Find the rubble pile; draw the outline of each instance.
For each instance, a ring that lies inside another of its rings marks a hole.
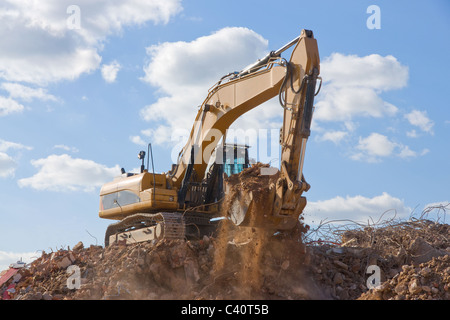
[[[417,268],[412,265],[402,265],[402,271],[391,279],[385,282],[378,288],[369,290],[361,295],[360,300],[386,300],[390,299],[397,300],[450,300],[450,256],[448,255],[437,257],[433,257],[432,260],[425,263],[421,263]]]
[[[321,288],[324,299],[351,300],[357,299],[364,292],[368,290],[366,280],[368,276],[365,272],[368,265],[375,264],[378,258],[373,251],[369,249],[349,248],[325,245],[308,247],[308,255],[309,259],[307,267],[315,284]]]
[[[450,299],[450,254],[448,245],[449,225],[423,222],[414,226],[417,238],[408,229],[411,225],[398,225],[395,238],[390,234],[395,228],[349,230],[342,235],[343,245],[304,245],[293,237],[270,235],[258,229],[236,227],[224,220],[218,237],[204,237],[201,241],[167,240],[134,244],[117,243],[106,248],[92,245],[85,248],[81,242],[74,247],[50,253],[44,253],[27,268],[23,268],[0,289],[3,298],[8,287],[8,298],[21,300],[34,299],[42,300],[77,299],[147,299],[182,300],[203,299],[207,300],[224,299],[263,299],[267,300],[284,299],[339,299],[344,300],[367,299]],[[368,268],[371,264],[378,266],[381,271],[380,287],[368,289]],[[384,239],[383,234],[391,236]],[[377,246],[378,242],[386,244]],[[434,233],[433,242],[430,237]]]
[[[161,299],[169,300],[180,299],[306,299],[309,295],[305,288],[304,272],[301,267],[305,254],[304,248],[299,242],[286,239],[278,239],[268,242],[265,235],[250,229],[240,233],[238,237],[211,238],[206,236],[201,240],[192,241],[178,240],[164,240],[154,243],[150,242],[134,244],[117,243],[106,248],[91,246],[86,248],[80,243],[71,250],[61,250],[51,253],[44,253],[27,268],[20,270],[21,278],[16,284],[13,292],[9,294],[11,299],[42,299],[46,300],[67,299]],[[77,266],[79,270],[79,287],[75,285],[74,273],[68,272],[70,266]]]
[[[45,252],[28,266],[9,273],[8,278],[0,283],[0,299],[33,300],[113,300],[117,299],[210,300],[240,299],[281,300],[338,299],[342,300],[395,299],[439,299],[450,300],[450,225],[421,219],[399,222],[388,221],[364,227],[357,225],[351,228],[333,230],[333,241],[310,241],[307,231],[308,227],[299,222],[299,228],[289,233],[274,233],[261,228],[237,227],[226,218],[219,222],[218,232],[213,236],[205,236],[199,240],[164,240],[127,244],[119,242],[106,247],[92,245],[86,248],[81,242],[72,247],[49,253]],[[257,165],[229,178],[226,182],[236,187],[229,192],[237,194],[243,190],[253,190],[254,199],[260,195],[262,203],[268,187],[278,176],[260,174],[269,166]]]
[[[350,231],[343,234],[344,245],[349,245],[358,247],[369,248],[377,255],[377,263],[381,266],[382,274],[381,285],[363,293],[358,299],[373,299],[416,300],[441,299],[450,300],[450,225],[437,223],[427,220],[414,220],[377,228],[368,228],[358,231]]]

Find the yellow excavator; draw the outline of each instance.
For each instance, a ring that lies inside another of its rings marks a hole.
[[[153,159],[150,143],[147,152],[147,169],[144,164],[145,152],[141,151],[138,158],[142,160],[141,173],[127,173],[123,168],[121,175],[101,187],[99,217],[118,221],[108,226],[105,236],[105,246],[120,241],[130,243],[162,239],[197,238],[215,231],[218,217],[227,217],[237,226],[253,226],[249,215],[259,215],[257,226],[274,230],[291,230],[295,227],[306,204],[306,198],[301,195],[310,188],[303,175],[303,167],[306,145],[310,132],[314,100],[322,84],[320,76],[320,62],[317,43],[312,31],[303,29],[300,35],[279,49],[268,54],[239,72],[233,72],[224,76],[209,90],[206,98],[199,109],[187,143],[179,154],[177,162],[167,173],[149,172],[149,158]],[[248,111],[277,96],[285,116],[280,133],[281,156],[277,182],[270,186],[271,193],[262,206],[251,193],[243,194],[225,209],[221,205],[221,201],[228,191],[224,178],[229,174],[235,174],[249,166],[247,145],[226,145],[226,132],[233,122]],[[289,61],[282,57],[281,53],[294,46]]]

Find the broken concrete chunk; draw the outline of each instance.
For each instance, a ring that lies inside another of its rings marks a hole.
[[[435,248],[428,243],[422,238],[419,237],[413,241],[411,245],[409,250],[412,255],[412,260],[414,264],[418,264],[426,262],[430,260],[434,257],[440,257],[448,253],[444,250],[440,250]]]
[[[58,268],[63,269],[65,269],[72,264],[72,262],[66,255],[62,260],[57,262],[57,264]]]
[[[82,250],[84,247],[83,243],[81,241],[77,243],[72,249],[74,251]]]

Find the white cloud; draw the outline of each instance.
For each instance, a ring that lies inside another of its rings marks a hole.
[[[426,155],[430,150],[426,148],[425,148],[420,152],[415,151],[411,150],[408,146],[402,145],[397,146],[399,147],[400,151],[398,152],[398,156],[401,158],[412,158]]]
[[[415,138],[419,136],[417,132],[415,132],[417,131],[413,129],[411,130],[406,132],[406,134],[408,137]]]
[[[17,167],[17,163],[16,158],[5,152],[8,152],[20,150],[31,150],[32,148],[19,143],[12,142],[0,139],[0,177],[3,178],[14,176]]]
[[[179,140],[181,133],[185,142],[189,136],[189,131],[181,128],[176,128],[174,129],[166,125],[160,125],[155,128],[145,129],[140,132],[149,140],[156,145],[162,145],[168,143],[172,144]],[[146,146],[147,143],[143,141]]]
[[[46,158],[31,161],[31,164],[40,170],[36,174],[28,178],[20,179],[18,183],[20,187],[30,187],[39,190],[64,191],[83,191],[87,192],[91,191],[120,174],[120,169],[118,165],[114,167],[110,168],[90,160],[74,158],[66,154],[61,155],[51,155]]]
[[[52,95],[47,93],[47,90],[40,88],[32,88],[21,84],[15,83],[2,83],[0,87],[5,90],[8,91],[10,98],[19,99],[28,102],[32,101],[33,99],[37,99],[45,101],[59,101],[56,97]]]
[[[144,146],[148,144],[141,138],[142,137],[138,135],[136,136],[130,136],[130,140],[134,143],[138,145]]]
[[[402,146],[399,155],[399,157],[403,158],[416,157],[418,153],[412,150],[407,146]]]
[[[210,35],[201,37],[189,42],[180,41],[171,43],[167,42],[146,48],[149,60],[144,67],[145,76],[141,79],[158,88],[162,96],[155,102],[142,109],[141,114],[146,121],[158,121],[158,127],[148,132],[153,134],[152,138],[162,143],[169,142],[170,135],[165,139],[154,134],[163,130],[190,129],[193,124],[198,108],[206,97],[208,89],[224,75],[232,71],[238,71],[267,53],[268,41],[258,34],[246,28],[224,28]],[[272,112],[265,108],[259,107],[258,124],[273,116]],[[282,114],[280,108],[278,114]]]
[[[404,201],[392,196],[385,192],[380,195],[370,198],[359,195],[342,197],[338,196],[334,198],[326,200],[311,202],[308,203],[305,209],[305,222],[312,223],[318,224],[321,220],[352,220],[359,223],[375,222],[379,219],[387,219],[395,217],[398,218],[405,218],[411,213],[411,209],[405,205]],[[336,223],[349,223],[347,221]],[[389,214],[382,215],[388,212]]]
[[[70,147],[63,144],[58,144],[60,145],[56,145],[52,148],[57,149],[61,149],[67,151],[69,151],[75,153],[79,152],[79,149],[75,147]]]
[[[3,152],[0,152],[0,177],[3,178],[9,177],[14,175],[17,164],[15,160],[7,154]]]
[[[365,155],[370,159],[374,160],[378,157],[386,157],[391,155],[396,147],[396,143],[389,140],[386,136],[376,133],[372,133],[371,135],[365,138],[361,138],[360,137],[358,147],[356,148],[362,152],[357,154],[359,155],[354,157],[362,157],[360,156]]]
[[[346,55],[339,53],[333,53],[330,57],[326,58],[321,64],[321,73],[323,78],[326,82],[330,82],[333,86],[342,87],[359,87],[370,88],[383,91],[402,88],[406,86],[409,75],[408,67],[404,66],[392,55],[388,55],[384,57],[377,54],[373,54],[362,57],[355,55]]]
[[[234,27],[232,28],[224,28],[207,36],[200,37],[190,42],[179,41],[175,42],[168,42],[148,47],[147,52],[151,61],[144,67],[145,74],[143,80],[159,88],[166,93],[172,94],[177,92],[177,87],[199,87],[203,88],[205,84],[211,86],[222,76],[231,71],[238,71],[265,53],[267,49],[268,41],[255,32],[246,28]]]
[[[115,82],[117,75],[118,71],[120,70],[121,66],[117,61],[113,61],[112,63],[102,65],[101,72],[103,78],[106,82],[110,83]]]
[[[356,126],[355,119],[363,117],[383,120],[386,117],[395,117],[401,114],[414,126],[425,132],[433,134],[432,130],[434,123],[428,117],[425,111],[414,110],[404,115],[398,108],[381,97],[382,93],[391,90],[400,89],[406,86],[409,76],[408,66],[403,65],[394,57],[390,55],[384,56],[373,54],[364,57],[334,53],[321,63],[321,74],[324,80],[322,91],[318,98],[314,115],[314,121],[318,123],[317,127],[321,131],[317,137],[317,141],[332,141],[336,144],[345,137],[350,141],[355,141],[355,134]],[[386,158],[394,156],[404,159],[412,158],[424,155],[430,150],[414,151],[410,147],[379,133],[373,133],[364,138],[360,136],[355,146],[348,153],[351,159],[372,162],[378,162]],[[344,122],[346,130],[329,130],[326,125],[330,122]],[[407,137],[418,137],[417,131],[413,129],[406,132]],[[387,127],[391,132],[393,127]]]
[[[382,158],[386,158],[392,156],[397,156],[401,158],[411,158],[424,155],[430,151],[427,149],[425,149],[420,153],[412,150],[407,146],[397,142],[391,141],[387,136],[377,133],[372,133],[367,137],[363,138],[359,137],[359,142],[355,149],[355,152],[350,156],[354,160],[358,160],[370,162],[379,162]]]
[[[12,113],[19,113],[23,111],[25,107],[21,104],[10,98],[7,98],[0,96],[0,117],[5,116]]]
[[[398,62],[396,58],[390,55],[383,57],[377,54],[372,54],[367,56],[361,57],[354,55],[345,55],[338,53],[333,53],[330,57],[326,58],[321,64],[321,73],[324,83],[321,94],[318,98],[314,118],[320,121],[347,121],[351,120],[355,117],[373,117],[378,118],[395,115],[398,111],[397,107],[383,100],[379,95],[384,91],[402,88],[407,85],[408,75],[408,67],[405,66]]]
[[[416,126],[423,131],[428,133],[433,134],[433,130],[432,129],[434,125],[434,122],[428,118],[426,111],[425,111],[414,110],[409,113],[405,114],[405,118],[408,120],[411,125]],[[414,130],[413,130],[415,134],[409,134],[409,136],[413,137],[417,136],[417,135]]]
[[[323,121],[349,121],[356,117],[366,117],[381,118],[385,116],[393,116],[398,112],[398,108],[382,99],[373,88],[362,87],[328,86],[325,85],[320,100],[316,103],[316,107],[314,116],[316,120]]]
[[[1,139],[0,140],[0,153],[1,151],[5,152],[9,150],[10,149],[14,149],[18,150],[23,149],[30,150],[33,148],[22,144],[8,141]]]
[[[322,135],[318,137],[319,140],[324,141],[330,141],[336,144],[337,144],[343,139],[347,136],[348,136],[348,132],[346,131],[333,130],[331,131],[327,131]]]
[[[80,26],[72,28],[73,14],[79,14],[67,10],[74,2],[67,0],[50,0],[43,2],[28,0],[18,1],[6,0],[0,9],[0,17],[2,21],[0,49],[2,53],[0,57],[0,77],[8,81],[17,81],[43,85],[55,81],[75,79],[84,73],[88,73],[97,69],[101,62],[100,51],[107,36],[121,32],[125,26],[144,24],[149,21],[160,24],[165,24],[175,15],[182,10],[181,0],[160,0],[146,1],[134,0],[98,1],[80,0],[75,3],[79,11]]]

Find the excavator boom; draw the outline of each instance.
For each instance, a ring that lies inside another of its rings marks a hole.
[[[180,186],[186,174],[186,170],[191,162],[191,150],[194,149],[194,168],[198,177],[202,179],[209,162],[212,152],[204,152],[214,150],[220,139],[233,122],[247,112],[274,97],[285,94],[284,105],[283,144],[285,145],[281,154],[286,154],[284,158],[297,169],[297,161],[293,163],[298,158],[298,146],[294,149],[290,149],[295,142],[295,136],[300,113],[303,113],[305,96],[305,86],[300,88],[308,76],[309,88],[315,83],[320,71],[320,64],[317,43],[313,36],[312,31],[303,30],[300,36],[296,38],[278,50],[269,54],[265,57],[236,74],[229,74],[226,80],[222,78],[209,92],[207,97],[199,109],[192,128],[189,139],[180,154],[176,169],[172,177],[175,186]],[[303,136],[309,129],[312,112],[313,97],[308,100],[308,107],[303,120]],[[295,45],[289,61],[281,60],[280,53]]]

